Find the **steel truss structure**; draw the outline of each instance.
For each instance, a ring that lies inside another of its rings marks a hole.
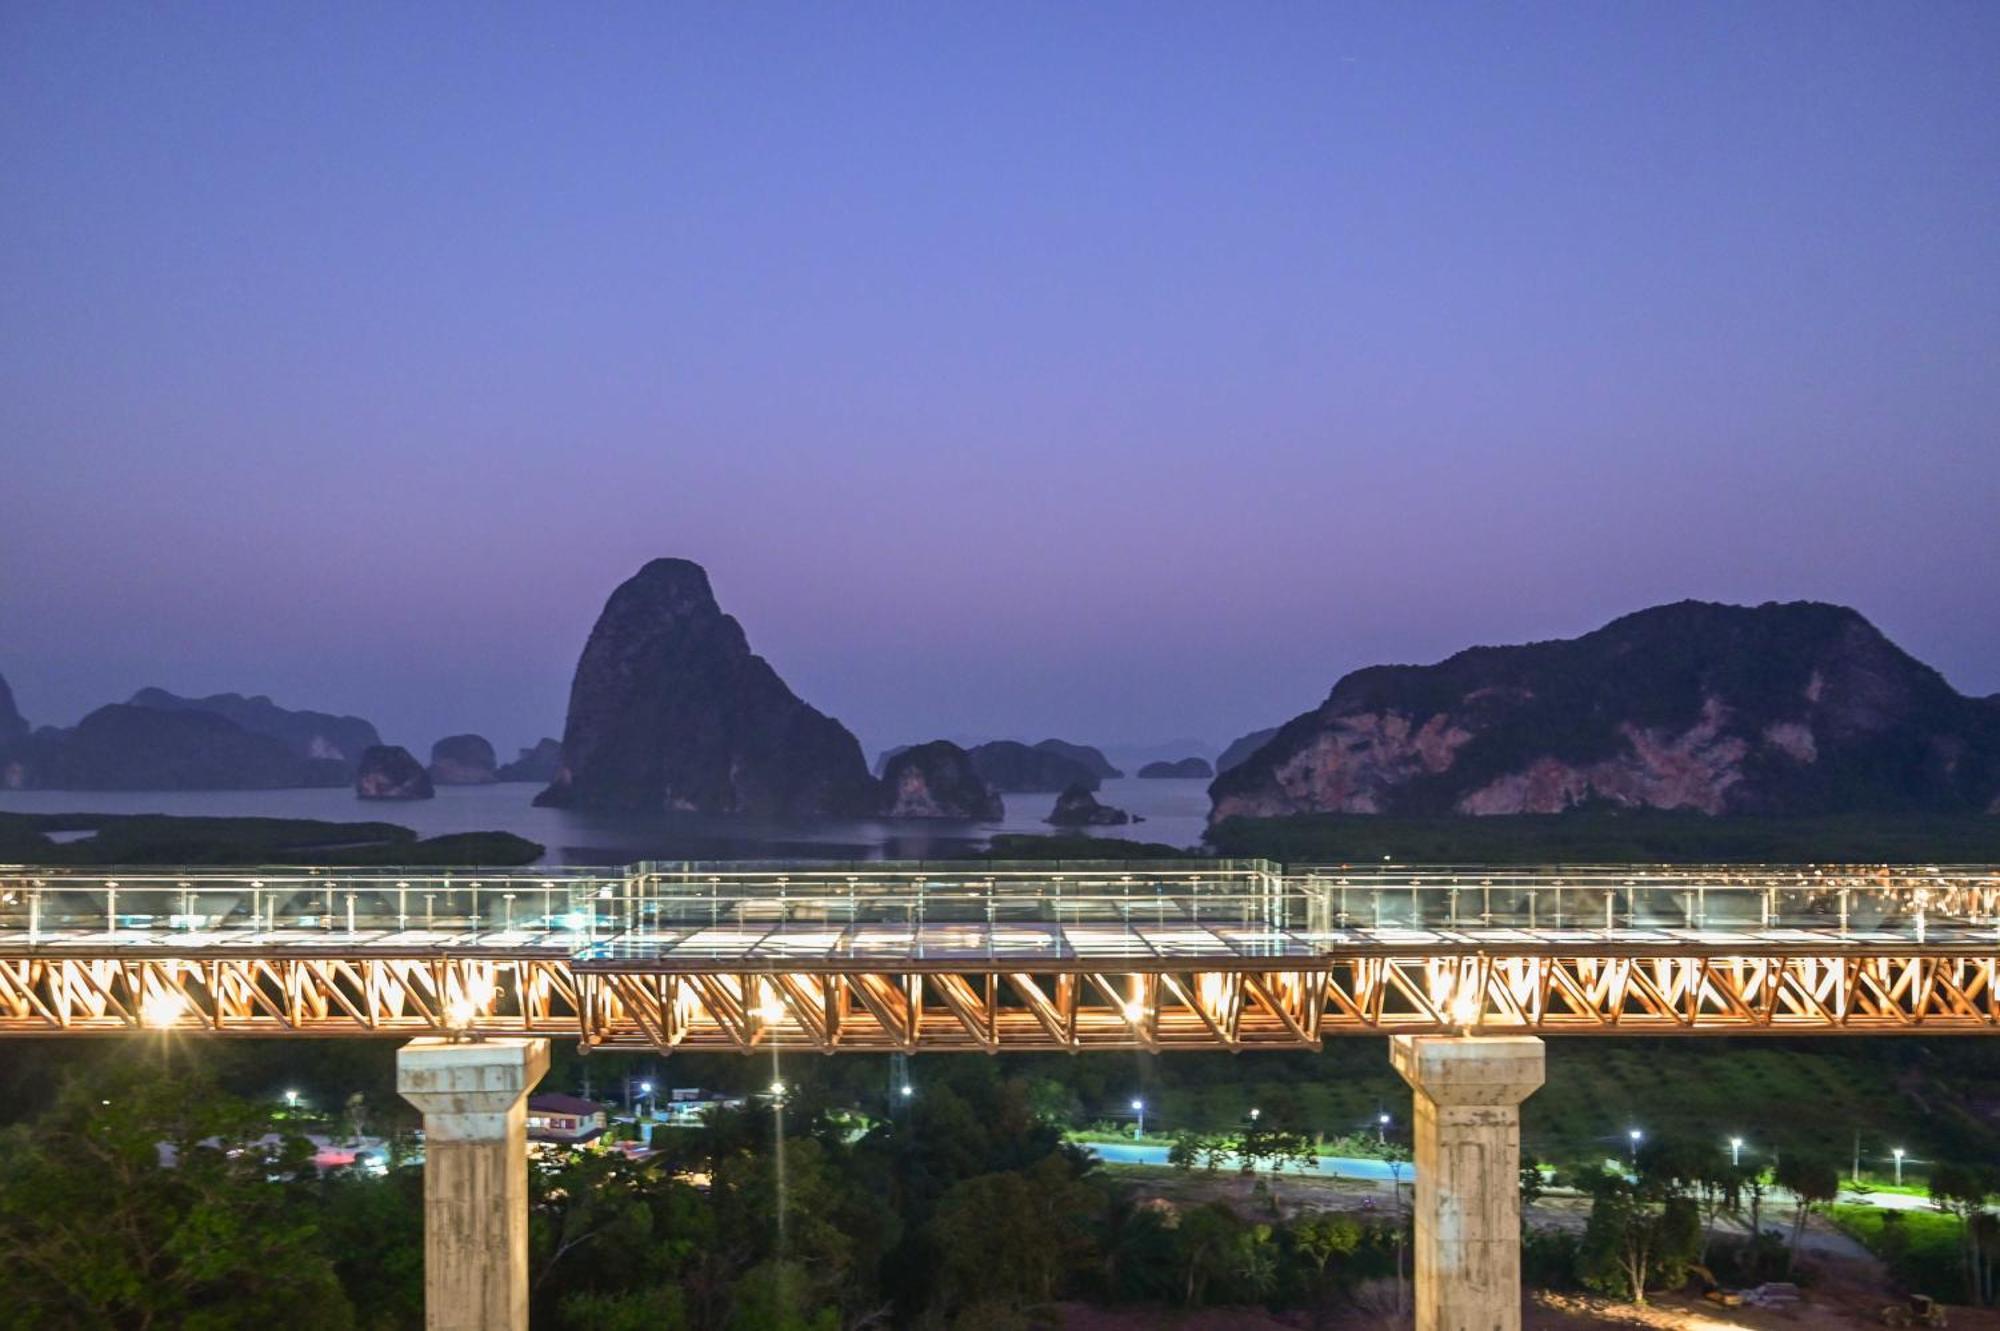
[[[873,1052],[1301,1049],[1340,1035],[1446,1032],[1557,1035],[2000,1033],[2000,873],[1985,869],[1548,870],[1281,870],[1255,863],[1204,867],[1035,865],[991,870],[869,865],[865,874],[803,866],[562,871],[556,878],[465,870],[421,879],[297,870],[255,879],[187,869],[88,879],[51,870],[0,869],[0,1036],[89,1035],[149,1030],[259,1037],[558,1036],[596,1047],[672,1050]]]
[[[0,960],[0,1035],[108,1034],[170,1030],[244,1036],[542,1035],[575,1038],[587,1046],[753,1052],[773,1047],[830,1052],[1041,1051],[1310,1048],[1339,1035],[1452,1032],[1558,1035],[2000,1033],[2000,958],[1985,955],[1761,956],[1445,955],[1341,958],[1308,969],[1025,972],[963,969],[745,974],[580,969],[562,959],[481,957],[8,957]]]

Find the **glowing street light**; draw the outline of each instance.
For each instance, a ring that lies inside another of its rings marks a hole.
[[[1637,1148],[1644,1135],[1641,1129],[1633,1128],[1628,1131],[1629,1153],[1631,1160],[1636,1164],[1636,1154]]]
[[[1137,1116],[1137,1124],[1135,1130],[1135,1139],[1142,1138],[1144,1134],[1145,1116],[1145,1104],[1142,1098],[1134,1098],[1129,1104]]]
[[[1248,1112],[1249,1119],[1254,1123],[1261,1117],[1261,1109],[1257,1107],[1251,1107]]]
[[[1386,1144],[1386,1131],[1391,1121],[1390,1115],[1385,1112],[1379,1114],[1377,1118],[1378,1136],[1378,1144]]]
[[[1902,1168],[1905,1155],[1905,1148],[1895,1146],[1892,1150],[1895,1170],[1895,1183],[1900,1187],[1903,1181]]]
[[[1740,1167],[1740,1157],[1743,1140],[1740,1136],[1733,1136],[1729,1140],[1732,1156],[1732,1167]]]
[[[295,1109],[299,1101],[299,1092],[295,1089],[287,1089],[284,1093],[284,1097],[288,1107]]]
[[[786,1088],[785,1083],[781,1080],[775,1080],[770,1083],[769,1092],[774,1098],[782,1098],[786,1093]]]
[[[906,1099],[913,1095],[913,1089],[912,1085],[906,1082],[901,1085],[899,1094]]]

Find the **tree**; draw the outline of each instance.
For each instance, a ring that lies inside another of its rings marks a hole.
[[[1637,1152],[1637,1173],[1668,1195],[1697,1198],[1702,1219],[1701,1261],[1706,1262],[1713,1229],[1721,1211],[1734,1204],[1739,1191],[1741,1171],[1731,1165],[1721,1144],[1702,1139],[1665,1136],[1650,1140]]]
[[[1762,1238],[1761,1215],[1763,1201],[1769,1187],[1769,1181],[1764,1171],[1757,1167],[1746,1167],[1740,1179],[1742,1191],[1748,1195],[1750,1202],[1749,1226],[1753,1245]]]
[[[1837,1198],[1840,1186],[1839,1166],[1828,1158],[1810,1153],[1790,1152],[1781,1158],[1773,1175],[1777,1185],[1793,1193],[1795,1209],[1789,1245],[1795,1255],[1808,1220],[1815,1209],[1831,1203]]]
[[[1982,1245],[1980,1224],[1988,1196],[2000,1185],[1992,1170],[1949,1164],[1940,1164],[1933,1169],[1929,1185],[1933,1206],[1959,1219],[1969,1303],[1976,1305],[1990,1304],[1994,1298],[1993,1274],[1989,1245]]]
[[[839,1331],[841,1320],[837,1307],[818,1305],[812,1293],[816,1283],[796,1262],[770,1259],[746,1271],[737,1284],[726,1331]]]
[[[204,1079],[123,1061],[100,1068],[90,1085],[72,1081],[32,1128],[15,1128],[0,1143],[0,1305],[14,1327],[188,1328],[209,1331],[282,1325],[298,1331],[351,1326],[353,1315],[302,1201],[309,1196],[309,1147],[297,1138],[267,1146],[268,1113],[218,1093]]]
[[[930,1229],[940,1257],[942,1288],[947,1305],[953,1308],[983,1302],[1020,1306],[1052,1301],[1069,1271],[1094,1263],[1095,1251],[1087,1227],[1102,1198],[1091,1188],[1072,1178],[1060,1158],[1050,1157],[1030,1170],[983,1175],[954,1184],[941,1201]]]
[[[1189,1307],[1198,1306],[1211,1283],[1227,1279],[1235,1273],[1244,1225],[1226,1205],[1210,1203],[1183,1214],[1177,1229],[1179,1258],[1184,1280],[1182,1301]]]
[[[1544,1194],[1546,1185],[1541,1162],[1531,1155],[1524,1154],[1521,1160],[1519,1175],[1520,1203],[1524,1209],[1538,1202]]]
[[[1101,1257],[1101,1289],[1112,1300],[1156,1300],[1171,1297],[1175,1287],[1175,1259],[1174,1236],[1161,1203],[1142,1202],[1131,1188],[1110,1190],[1098,1214],[1097,1247]]]
[[[1168,1151],[1168,1162],[1170,1166],[1185,1172],[1210,1159],[1208,1136],[1189,1130],[1180,1130],[1174,1135]],[[1211,1163],[1206,1166],[1212,1171],[1215,1166]]]
[[[1352,1255],[1362,1244],[1364,1233],[1359,1223],[1347,1216],[1336,1212],[1317,1211],[1299,1215],[1286,1230],[1290,1250],[1310,1269],[1307,1284],[1311,1292],[1316,1325],[1337,1281],[1334,1275],[1329,1273],[1329,1266]]]
[[[1578,1257],[1578,1276],[1588,1287],[1644,1305],[1648,1287],[1657,1284],[1679,1284],[1699,1252],[1701,1237],[1699,1214],[1692,1201],[1651,1180],[1606,1171],[1586,1181],[1594,1197]]]
[[[579,1293],[566,1298],[561,1305],[561,1325],[574,1331],[683,1331],[692,1326],[680,1288],[672,1285],[663,1285],[628,1293]]]

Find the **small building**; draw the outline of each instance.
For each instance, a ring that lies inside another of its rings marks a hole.
[[[529,1140],[575,1144],[589,1142],[605,1132],[608,1125],[607,1110],[598,1103],[578,1097],[559,1093],[530,1095],[526,1108],[526,1126]]]
[[[682,1127],[698,1126],[714,1109],[740,1109],[747,1103],[743,1097],[714,1092],[704,1092],[697,1088],[674,1088],[669,1101],[659,1106],[656,1117],[669,1126]]]

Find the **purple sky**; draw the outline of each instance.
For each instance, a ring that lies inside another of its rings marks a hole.
[[[920,5],[55,4],[0,6],[0,666],[32,720],[63,723],[148,683],[365,713],[400,743],[476,728],[507,748],[559,730],[570,671],[603,597],[649,556],[693,557],[792,686],[876,745],[938,734],[1221,739],[1308,708],[1350,667],[1578,631],[1659,600],[1815,598],[1854,604],[1966,692],[2000,691],[2000,4]]]

